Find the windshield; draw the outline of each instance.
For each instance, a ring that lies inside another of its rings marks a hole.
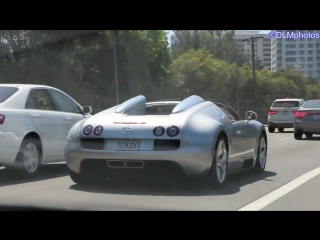
[[[282,108],[286,107],[284,108],[296,107],[300,107],[300,102],[298,101],[288,101],[285,100],[281,101],[275,101],[272,106],[272,108]]]
[[[14,87],[8,87],[0,86],[0,103],[3,103],[5,101],[18,91],[18,88]]]
[[[319,184],[320,180],[320,111],[311,107],[319,108],[320,90],[320,30],[0,30],[0,205],[54,207],[70,210],[206,210],[228,211],[247,210],[320,210]],[[234,22],[254,22],[259,23],[261,19],[245,13],[249,17],[233,18]],[[193,19],[191,14],[176,20],[176,12],[165,13],[169,22]],[[149,24],[157,18],[162,19],[163,14],[156,14],[152,8],[153,18],[141,16]],[[19,15],[10,14],[10,18],[3,17],[3,24]],[[218,21],[209,21],[214,26],[223,24],[221,16]],[[311,108],[299,110],[305,98],[309,100],[304,106]],[[95,14],[92,19],[82,15],[82,19],[96,21]],[[180,111],[172,112],[178,103]],[[130,23],[134,18],[123,18]],[[114,17],[112,23],[117,22],[119,18]],[[112,11],[120,16],[120,11]],[[230,18],[235,14],[225,14]]]
[[[306,108],[320,108],[320,100],[311,100],[309,101],[308,101],[301,107]]]

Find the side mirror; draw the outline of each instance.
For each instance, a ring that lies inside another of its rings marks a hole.
[[[258,118],[257,114],[255,112],[251,111],[247,111],[246,114],[246,120],[257,120]]]
[[[92,113],[92,109],[91,106],[88,106],[87,105],[83,106],[83,110],[82,108],[84,114],[88,114]]]

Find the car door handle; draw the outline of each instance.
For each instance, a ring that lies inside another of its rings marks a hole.
[[[241,131],[236,131],[236,135],[241,135]]]
[[[72,118],[68,117],[66,117],[65,120],[72,120]]]
[[[32,118],[40,118],[40,115],[32,115]]]

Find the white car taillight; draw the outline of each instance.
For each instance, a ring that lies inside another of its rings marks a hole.
[[[3,124],[5,119],[5,115],[1,114],[0,115],[0,124]]]

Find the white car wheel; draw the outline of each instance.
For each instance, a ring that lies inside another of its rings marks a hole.
[[[257,159],[256,160],[256,165],[255,165],[257,169],[258,170],[262,172],[263,172],[266,166],[267,156],[267,146],[266,139],[264,134],[262,134],[260,138],[258,149]]]
[[[20,150],[16,160],[14,164],[11,168],[12,170],[16,170],[22,173],[23,176],[33,176],[37,174],[42,160],[42,148],[40,140],[37,139],[33,137],[26,137],[23,141],[20,147]]]
[[[218,183],[222,183],[225,181],[227,170],[227,151],[225,143],[223,139],[221,139],[218,144],[217,152],[216,157],[216,166],[217,180],[220,182]]]
[[[34,143],[30,142],[25,145],[23,152],[23,164],[27,173],[32,174],[36,171],[39,165],[39,153],[37,147]]]
[[[214,153],[212,161],[211,169],[210,169],[208,181],[205,181],[210,185],[214,187],[220,187],[224,185],[227,179],[228,163],[228,147],[227,142],[228,144],[227,138],[222,135],[220,135],[217,140],[215,146]]]

